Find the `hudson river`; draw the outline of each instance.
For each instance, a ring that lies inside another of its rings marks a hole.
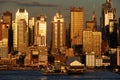
[[[120,74],[115,73],[108,71],[99,71],[101,70],[97,71],[94,71],[90,70],[92,71],[87,71],[82,74],[69,75],[67,74],[43,74],[39,71],[0,71],[0,80],[120,80]]]

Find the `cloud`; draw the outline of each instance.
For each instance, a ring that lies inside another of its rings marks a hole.
[[[8,2],[14,3],[18,5],[25,6],[27,6],[32,7],[30,6],[37,7],[35,6],[40,7],[57,7],[59,5],[57,4],[44,3],[41,3],[37,1],[33,1],[29,2],[31,1],[19,0],[21,1],[13,0],[0,0],[0,3],[10,3]]]

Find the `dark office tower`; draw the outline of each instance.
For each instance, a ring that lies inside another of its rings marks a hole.
[[[62,48],[63,50],[66,45],[66,28],[63,16],[59,13],[56,13],[56,14],[53,19],[52,24],[52,54],[55,54],[58,53]]]
[[[106,3],[102,4],[102,11],[101,22],[102,32],[102,36],[104,40],[107,40],[107,31],[106,31],[109,27],[108,28],[110,21],[110,20],[114,20],[115,18],[116,9],[112,7],[112,0],[106,0]]]
[[[120,17],[119,20],[117,31],[117,36],[118,46],[120,46]]]
[[[109,40],[108,38],[109,46],[111,48],[117,48],[117,43],[118,45],[117,41],[118,43],[117,38],[117,26],[118,28],[117,20],[110,20],[109,25],[109,31],[107,32],[109,32],[108,36]]]
[[[71,47],[72,47],[76,45],[83,45],[83,33],[84,19],[84,9],[82,8],[76,8],[74,7],[70,9],[70,33]]]
[[[35,23],[34,17],[30,17],[32,18],[29,18],[29,31],[27,32],[29,32],[28,36],[29,34],[29,40],[28,38],[29,42],[29,45],[33,45],[34,43],[34,35]]]
[[[7,25],[8,29],[8,43],[9,53],[12,51],[13,47],[13,36],[12,23],[12,13],[8,11],[7,11],[3,13],[3,23]]]

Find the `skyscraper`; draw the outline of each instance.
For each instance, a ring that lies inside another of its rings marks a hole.
[[[30,17],[32,18],[29,18],[29,45],[33,45],[34,43],[34,34],[35,30],[34,32],[35,26],[35,21],[34,17]]]
[[[84,19],[84,9],[82,8],[76,8],[74,7],[70,9],[70,35],[71,43],[71,47],[75,45],[83,45],[83,40],[82,42],[83,37],[83,33]]]
[[[7,58],[8,56],[9,49],[8,46],[8,35],[9,29],[9,25],[8,25],[4,23],[0,23],[1,31],[0,35],[1,33],[0,37],[1,35],[0,46],[0,57],[3,58]]]
[[[18,37],[18,51],[23,52],[26,50],[27,44],[27,27],[25,19],[20,19],[17,25],[18,29],[18,34],[17,32],[18,36],[17,39]]]
[[[102,4],[102,27],[104,27],[108,25],[109,25],[109,22],[112,18],[112,20],[115,19],[115,12],[116,12],[115,8],[112,8],[112,0],[106,0],[106,3]]]
[[[12,23],[12,13],[8,11],[7,11],[3,13],[3,21],[6,25],[7,24],[9,30],[8,31],[8,40],[9,52],[11,52],[13,47],[13,36]]]
[[[46,16],[42,15],[39,17],[37,17],[36,25],[35,30],[35,44],[39,46],[47,46],[46,41],[47,31],[47,27]]]
[[[97,55],[101,55],[101,51],[102,37],[101,32],[92,31],[86,30],[84,30],[83,33],[83,51],[89,53],[93,52]]]
[[[27,45],[28,43],[28,12],[24,9],[18,9],[18,11],[16,13],[14,26],[13,31],[13,42],[14,46],[13,44],[14,49],[16,49],[17,51],[18,47],[18,24],[21,19],[24,19],[27,26],[27,37],[26,35],[27,41]]]
[[[52,50],[53,54],[59,52],[61,49],[62,48],[66,46],[66,29],[64,20],[63,16],[59,13],[56,13],[56,14],[53,19],[52,24]]]

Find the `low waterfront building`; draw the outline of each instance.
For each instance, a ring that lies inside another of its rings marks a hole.
[[[13,66],[17,66],[17,59],[15,58],[2,58],[0,59],[0,63],[1,67],[3,65]]]
[[[29,47],[27,51],[28,51],[26,54],[24,65],[27,66],[39,66],[37,67],[41,66],[39,65],[46,66],[48,62],[48,51],[47,47],[34,46],[30,46],[32,47]]]
[[[95,61],[96,61],[95,57],[95,53],[94,52],[88,53],[86,51],[86,67],[90,68],[94,68],[95,66]]]
[[[110,66],[110,57],[106,56],[103,55],[102,57],[103,63],[102,61],[102,66]]]
[[[97,57],[96,60],[96,67],[101,67],[102,65],[102,61],[103,63],[102,57]]]

